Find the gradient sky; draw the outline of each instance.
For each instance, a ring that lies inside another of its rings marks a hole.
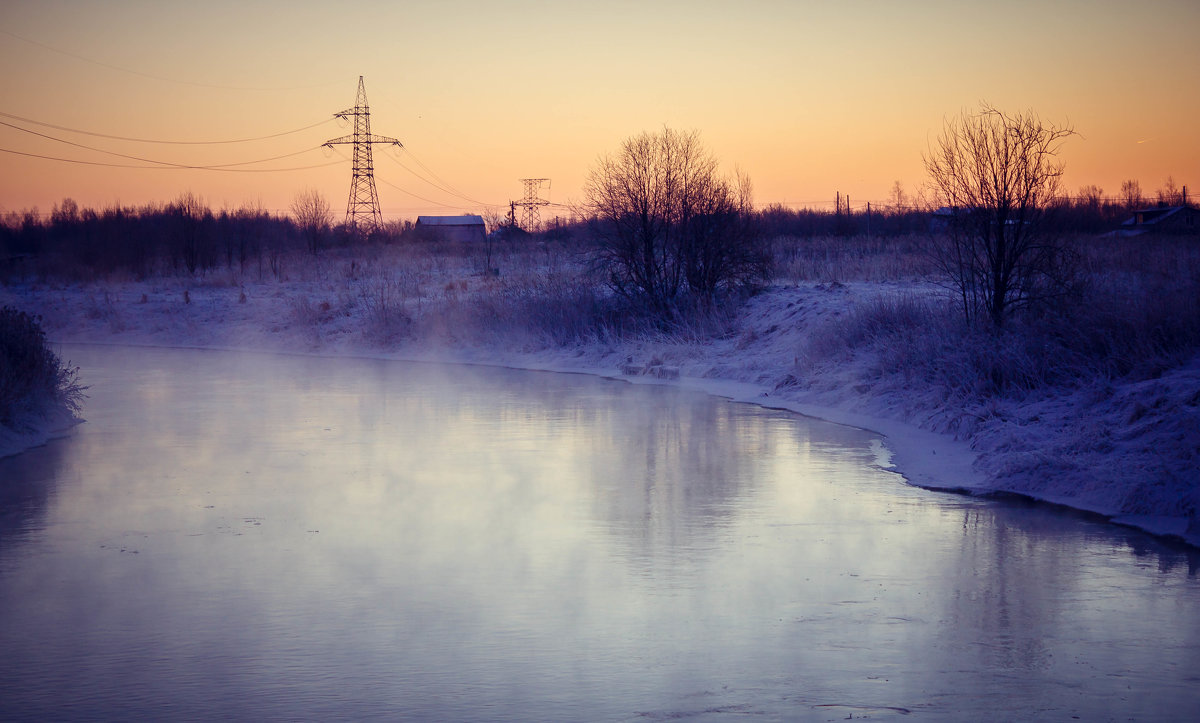
[[[523,194],[520,177],[551,178],[541,195],[564,205],[578,200],[590,166],[628,136],[664,126],[697,130],[727,171],[741,168],[754,181],[756,202],[830,208],[839,190],[856,204],[885,202],[895,181],[913,194],[925,181],[921,157],[947,117],[987,101],[1006,111],[1034,110],[1048,121],[1071,124],[1079,132],[1063,148],[1069,191],[1094,183],[1115,197],[1123,179],[1137,179],[1148,196],[1170,177],[1200,197],[1200,4],[1194,0],[1031,2],[786,2],[781,0],[580,2],[443,0],[398,2],[228,2],[0,0],[0,122],[127,156],[186,164],[232,164],[301,152],[288,158],[239,168],[313,168],[265,173],[90,166],[0,152],[0,212],[51,207],[67,196],[86,206],[166,202],[190,190],[216,209],[253,205],[285,212],[299,191],[316,188],[340,216],[349,190],[350,163],[319,144],[352,131],[331,115],[354,105],[357,78],[364,75],[374,133],[401,139],[406,151],[375,148],[376,179],[385,218],[483,211],[483,203],[504,209]],[[0,149],[103,163],[153,165],[68,145],[0,124]],[[258,137],[320,124],[279,138],[220,145],[152,144],[92,136],[33,124],[12,116],[99,134],[171,141],[203,141]]]

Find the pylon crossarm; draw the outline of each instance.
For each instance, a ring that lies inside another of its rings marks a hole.
[[[397,139],[389,137],[380,136],[371,134],[366,140],[371,143],[391,144],[403,147],[401,142]]]
[[[353,135],[327,140],[322,146],[331,147],[335,144],[369,143],[378,144],[389,144],[398,146],[403,148],[403,144],[397,139],[373,135],[364,139],[356,139]]]

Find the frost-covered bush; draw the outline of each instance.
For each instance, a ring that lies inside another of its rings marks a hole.
[[[50,349],[37,319],[22,311],[7,306],[0,309],[0,426],[19,430],[34,418],[60,411],[75,415],[83,398],[84,388],[78,384],[77,369],[64,365]]]
[[[405,309],[405,297],[410,296],[419,296],[419,286],[404,279],[395,279],[385,276],[380,276],[361,283],[360,302],[364,312],[365,334],[379,341],[393,341],[406,335],[412,326],[412,319]]]
[[[1099,289],[1074,302],[1036,316],[1017,316],[1003,329],[990,329],[961,323],[951,305],[944,300],[908,294],[880,297],[859,303],[847,313],[829,321],[811,335],[800,357],[806,365],[843,364],[856,359],[866,379],[902,379],[906,385],[937,389],[946,397],[975,402],[994,397],[1020,398],[1032,392],[1049,389],[1076,389],[1100,379],[1149,379],[1200,352],[1200,308],[1193,302],[1200,287],[1125,289]]]
[[[579,278],[571,270],[556,274],[531,273],[491,280],[469,292],[449,293],[429,308],[420,321],[418,335],[445,340],[500,340],[526,348],[561,346],[604,336],[611,319],[611,304],[596,285]]]

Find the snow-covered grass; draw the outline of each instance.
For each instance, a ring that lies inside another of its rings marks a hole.
[[[696,385],[732,396],[871,428],[885,434],[899,470],[917,484],[978,492],[1009,491],[1101,513],[1126,523],[1200,542],[1200,244],[1197,240],[1079,239],[1080,293],[1035,317],[1017,319],[1000,332],[965,328],[942,287],[929,280],[920,239],[776,239],[777,280],[731,313],[694,311],[666,326],[617,309],[571,243],[546,241],[488,249],[466,246],[389,246],[286,256],[277,263],[278,274],[225,270],[198,277],[160,277],[73,284],[27,280],[0,289],[0,301],[39,313],[54,340],[221,347],[473,362],[601,373],[640,381]]]

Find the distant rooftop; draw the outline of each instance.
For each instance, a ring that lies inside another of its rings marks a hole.
[[[471,215],[446,216],[418,216],[417,224],[424,226],[468,226],[485,225],[481,215]]]

